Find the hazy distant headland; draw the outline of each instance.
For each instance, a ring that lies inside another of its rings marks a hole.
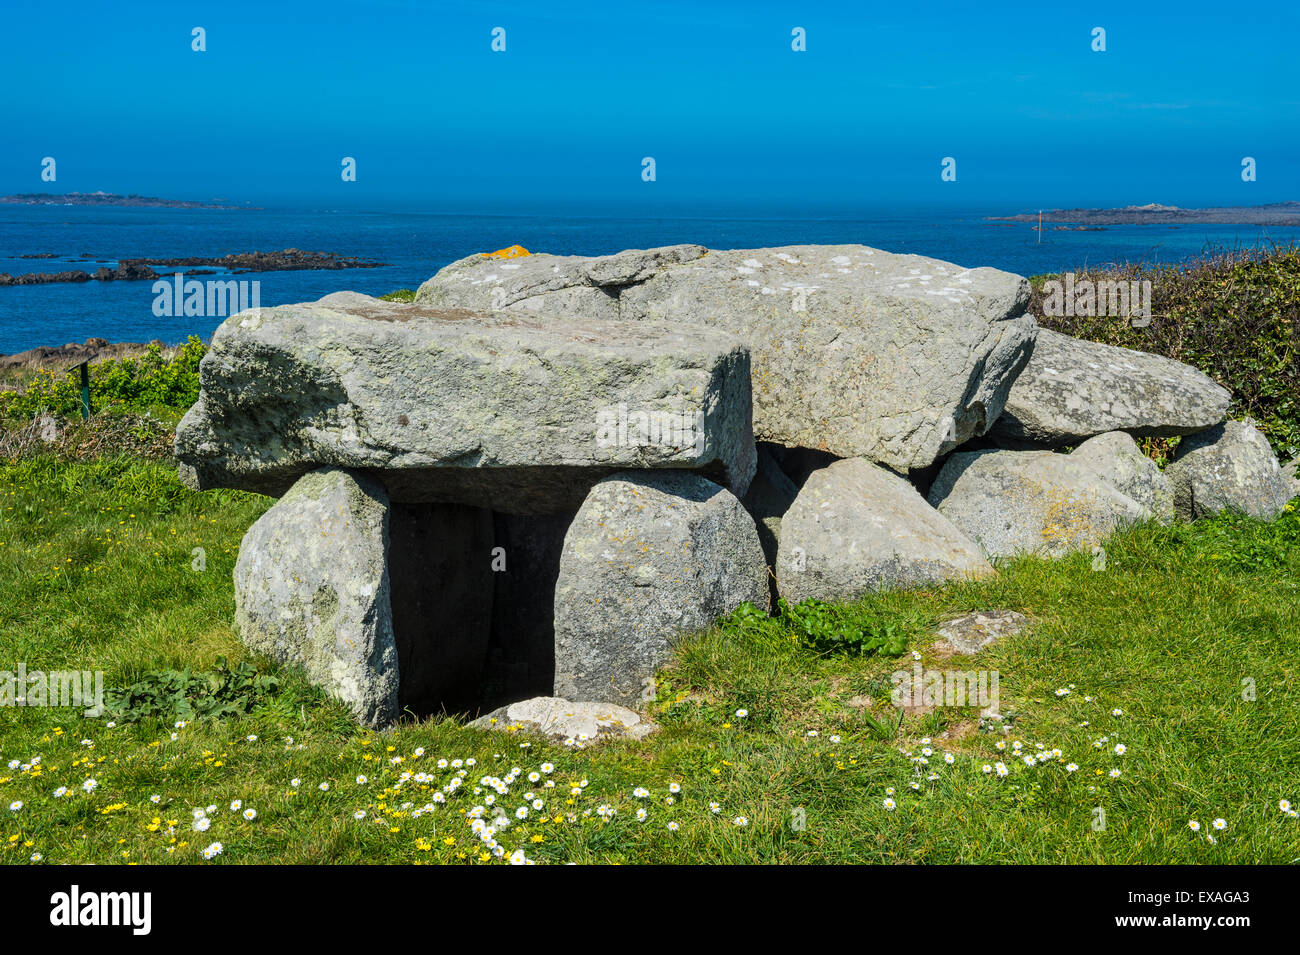
[[[1289,201],[1255,206],[1223,207],[1189,209],[1155,203],[1145,205],[1106,209],[1086,208],[1043,210],[1040,217],[1043,222],[1075,223],[1094,226],[1113,225],[1178,225],[1211,224],[1300,227],[1300,202]],[[1036,212],[1009,216],[988,216],[986,220],[1009,222],[1038,222],[1040,214]]]
[[[245,206],[234,206],[195,201],[175,200],[135,195],[122,195],[98,191],[89,193],[74,192],[63,194],[40,193],[18,194],[0,197],[0,204],[79,206],[109,206],[130,207],[227,210],[253,208]]]

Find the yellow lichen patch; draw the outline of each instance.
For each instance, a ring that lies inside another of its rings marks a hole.
[[[484,257],[500,259],[510,259],[527,256],[531,254],[528,250],[517,244],[506,248],[489,253],[483,253]]]

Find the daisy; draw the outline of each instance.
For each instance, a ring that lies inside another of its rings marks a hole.
[[[992,767],[988,764],[984,764],[981,768],[982,773],[986,774],[990,774],[992,771]]]
[[[748,819],[744,816],[738,816],[733,820],[733,824],[738,827],[744,827],[748,825]]]
[[[885,809],[889,811],[893,811],[896,807],[896,801],[888,797],[884,799],[882,804]]]
[[[223,852],[223,845],[219,842],[214,842],[203,850],[203,855],[206,860],[210,860]]]
[[[1290,812],[1292,808],[1290,802],[1285,799],[1281,799],[1278,804],[1279,810],[1285,813]]]
[[[290,787],[296,788],[301,785],[301,779],[295,778],[290,781]]]
[[[644,821],[647,817],[647,812],[643,807],[636,810],[636,817],[638,821]]]
[[[1113,752],[1117,755],[1124,755],[1127,749],[1125,745],[1121,743],[1115,745]]]
[[[354,819],[359,821],[365,819],[367,814],[365,810],[357,810],[353,815]]]
[[[253,821],[257,816],[256,810],[250,808],[243,811],[243,818],[248,821]]]
[[[328,782],[322,782],[318,787],[319,790],[323,792],[328,791],[330,787]]]
[[[251,734],[246,737],[246,742],[255,742],[258,740],[258,736],[255,734]]]
[[[667,824],[667,830],[674,832],[678,831],[680,827],[678,823],[674,821],[672,821]]]
[[[1079,768],[1077,764],[1073,763],[1070,763],[1065,767],[1067,771],[1071,773],[1076,772]]]
[[[362,786],[366,785],[368,781],[367,777],[364,775],[358,775],[355,780],[357,785]]]
[[[944,762],[950,765],[955,764],[955,756],[951,753],[946,753],[944,756]]]
[[[1202,828],[1200,822],[1194,819],[1189,821],[1188,825],[1192,832],[1199,832]]]
[[[161,795],[155,794],[149,797],[151,803],[156,804],[160,803],[161,799]]]
[[[61,798],[68,793],[68,788],[65,786],[60,786],[55,790],[53,794],[55,798]]]
[[[1006,777],[1009,773],[1009,769],[1001,762],[997,762],[995,766],[996,774],[1000,777]]]
[[[1116,768],[1111,770],[1108,774],[1110,778],[1114,779],[1118,779],[1122,775],[1122,771]]]
[[[230,805],[230,809],[232,812],[236,812],[240,810],[242,806],[242,800],[234,800]]]
[[[681,788],[680,784],[676,782],[670,783],[668,788],[670,793],[677,794],[681,792]],[[1289,809],[1289,803],[1288,806]]]
[[[1213,828],[1218,831],[1224,831],[1227,827],[1226,819],[1220,818],[1215,818],[1212,823]]]
[[[92,778],[88,778],[82,783],[82,788],[85,792],[89,793],[95,790],[98,786],[98,781]]]
[[[193,826],[194,831],[205,832],[210,828],[211,822],[207,816],[201,816],[194,819]]]
[[[543,774],[550,774],[555,769],[551,763],[543,763],[540,768]]]
[[[735,710],[735,716],[742,719],[748,717],[748,711],[744,708]]]
[[[1123,710],[1119,708],[1116,708],[1111,711],[1111,715],[1115,717],[1123,716]]]
[[[16,800],[9,805],[9,810],[16,813],[22,809],[24,804],[21,800]]]
[[[719,803],[715,802],[710,802],[709,807],[710,811],[714,814],[719,814],[721,808]]]
[[[649,796],[648,790],[643,787],[638,787],[633,790],[633,796],[637,798],[645,798]]]

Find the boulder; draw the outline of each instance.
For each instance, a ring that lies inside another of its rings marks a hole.
[[[1291,497],[1300,496],[1300,459],[1295,459],[1282,468],[1283,472],[1287,477],[1291,483],[1289,492]]]
[[[1265,436],[1248,420],[1231,421],[1183,439],[1165,472],[1173,487],[1175,505],[1180,518],[1192,520],[1231,510],[1270,520],[1277,516],[1296,493],[1294,482],[1281,467]]]
[[[783,520],[777,569],[778,593],[792,604],[811,598],[830,602],[849,601],[873,591],[929,586],[953,579],[984,576],[994,572],[976,543],[927,502],[906,479],[859,457],[839,461],[811,475]]]
[[[251,649],[303,669],[309,680],[346,703],[358,722],[373,726],[390,722],[398,712],[398,655],[391,614],[387,565],[389,501],[383,487],[376,481],[331,468],[308,473],[254,523],[243,539],[235,569],[235,619],[242,641]]]
[[[1091,468],[1112,486],[1152,512],[1163,523],[1171,522],[1176,518],[1172,485],[1167,477],[1153,460],[1142,453],[1135,440],[1125,432],[1109,432],[1089,439],[1070,452],[1070,460]]]
[[[585,318],[447,310],[341,293],[319,303],[258,309],[237,314],[222,324],[200,366],[201,395],[177,429],[175,448],[184,482],[196,488],[232,487],[279,496],[306,471],[328,465],[379,475],[395,502],[465,504],[510,513],[555,513],[575,509],[598,479],[625,467],[698,470],[743,495],[754,470],[748,352],[736,337],[721,330],[656,321],[618,324]]]
[[[821,449],[842,457],[862,456],[900,470],[925,467],[969,438],[984,433],[1000,415],[1011,384],[1026,362],[1037,325],[1025,312],[1030,290],[1024,278],[991,268],[968,269],[917,255],[900,255],[856,245],[787,247],[721,251],[692,246],[627,251],[603,257],[531,255],[504,262],[486,255],[469,256],[444,268],[420,287],[415,300],[436,307],[499,308],[518,314],[617,319],[639,322],[671,321],[728,330],[750,345],[753,363],[754,426],[758,439],[788,446]]]
[[[602,699],[630,706],[650,698],[654,671],[666,662],[675,639],[684,632],[702,629],[746,601],[766,609],[768,589],[765,561],[754,522],[734,494],[691,472],[620,472],[601,481],[589,493],[565,535],[555,593],[555,694],[570,699]]]
[[[1076,549],[1091,549],[1118,527],[1152,517],[1152,512],[1110,485],[1096,470],[1072,460],[1070,456],[1047,451],[986,450],[952,454],[931,486],[929,501],[946,517],[975,540],[989,557],[1009,557],[1024,553],[1056,557]]]
[[[473,721],[468,725],[482,729],[539,734],[551,740],[582,748],[593,743],[620,738],[643,739],[659,728],[630,709],[614,704],[591,702],[571,702],[557,697],[535,697],[504,706]]]
[[[1195,368],[1162,356],[1076,339],[1041,327],[1034,341],[1032,355],[1010,389],[1002,414],[990,432],[992,436],[1008,446],[1053,448],[1076,444],[1095,435],[1122,430],[1136,436],[1173,436],[1197,432],[1221,422],[1227,413],[1231,394]]]

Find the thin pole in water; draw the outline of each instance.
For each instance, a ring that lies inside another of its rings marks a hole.
[[[1042,211],[1040,208],[1039,214],[1037,234],[1038,238],[1037,240],[1038,244],[1041,244],[1042,225]]]

